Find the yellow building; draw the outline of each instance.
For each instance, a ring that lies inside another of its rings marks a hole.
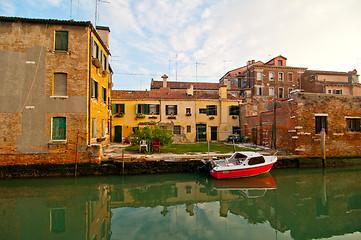
[[[243,100],[239,97],[227,93],[227,85],[217,84],[218,89],[206,91],[195,90],[191,82],[188,89],[183,89],[173,90],[169,87],[162,87],[156,90],[144,91],[135,91],[113,90],[112,95],[113,114],[112,115],[112,140],[115,142],[122,142],[125,138],[130,136],[135,129],[150,125],[157,124],[161,126],[165,126],[174,133],[173,142],[190,143],[200,141],[222,141],[232,134],[238,134],[240,130],[239,106]]]
[[[1,34],[0,49],[0,56],[3,73],[4,84],[0,90],[0,136],[4,136],[0,141],[0,165],[25,164],[33,164],[86,162],[101,159],[102,147],[109,142],[108,126],[110,117],[109,102],[111,90],[111,71],[108,60],[110,54],[108,42],[109,28],[105,27],[94,28],[91,22],[72,21],[49,19],[34,19],[11,17],[0,17],[0,30]]]

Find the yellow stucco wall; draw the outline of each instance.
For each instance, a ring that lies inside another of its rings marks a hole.
[[[96,143],[100,138],[106,141],[102,143],[107,143],[109,140],[109,131],[110,111],[108,107],[111,91],[111,75],[108,63],[109,59],[109,55],[95,34],[91,31],[89,42],[90,42],[89,47],[90,54],[92,54],[92,38],[100,48],[101,52],[104,53],[107,59],[107,64],[108,66],[106,70],[102,66],[98,67],[93,62],[95,57],[91,57],[91,78],[98,82],[98,98],[90,97],[90,125],[90,129],[88,132],[90,135],[90,143]],[[93,119],[95,119],[96,125],[96,132],[95,136],[92,134],[93,130]],[[106,101],[103,101],[103,86],[106,90]],[[88,83],[88,95],[91,91],[90,88],[92,87]]]
[[[174,126],[180,126],[181,130],[180,134],[175,134],[172,142],[196,142],[196,128],[197,124],[205,124],[206,126],[207,139],[211,140],[211,127],[217,127],[217,141],[224,141],[232,132],[232,126],[239,127],[239,117],[232,118],[229,114],[229,106],[234,105],[238,105],[239,101],[219,100],[206,100],[202,99],[198,100],[187,100],[183,99],[179,100],[119,100],[113,99],[111,104],[124,104],[125,108],[125,114],[121,117],[112,116],[112,135],[114,140],[115,135],[114,126],[122,126],[122,138],[129,137],[132,133],[134,127],[143,127],[147,124],[155,123],[167,126],[173,133]],[[145,115],[145,118],[136,118],[136,104],[160,104],[160,111],[159,115]],[[208,107],[207,105],[217,105],[217,115],[200,114],[199,109]],[[170,119],[168,114],[166,116],[166,105],[177,105],[177,114],[174,119]],[[187,117],[186,108],[191,108],[191,115]],[[190,132],[187,132],[187,126],[190,126]]]

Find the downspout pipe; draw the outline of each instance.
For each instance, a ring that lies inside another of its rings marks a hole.
[[[88,52],[88,67],[89,65],[88,73],[88,95],[87,99],[88,107],[88,137],[87,141],[89,146],[91,142],[91,68],[92,62],[91,57],[92,59],[91,50],[91,36],[92,29],[90,24],[89,30],[90,29],[89,33],[89,37],[88,41],[89,45]]]

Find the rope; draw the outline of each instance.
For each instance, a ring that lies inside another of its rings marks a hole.
[[[36,68],[32,82],[32,83],[28,92],[27,96],[21,109],[20,108],[20,112],[22,112],[30,95],[30,94],[35,83],[36,78],[39,67],[39,64],[42,52],[43,52],[43,48],[45,48],[44,43],[45,43],[46,35],[48,24],[49,23],[46,23],[44,35],[44,38],[41,46],[43,47],[40,50],[39,56],[38,59]]]

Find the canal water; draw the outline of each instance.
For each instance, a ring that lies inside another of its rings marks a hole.
[[[216,180],[204,174],[177,174],[155,175],[28,179],[0,180],[0,239],[25,239],[29,240],[52,239],[85,239],[89,240],[120,239],[292,239],[361,239],[361,168],[336,168],[332,169],[273,169],[271,173],[254,178],[227,180]]]

